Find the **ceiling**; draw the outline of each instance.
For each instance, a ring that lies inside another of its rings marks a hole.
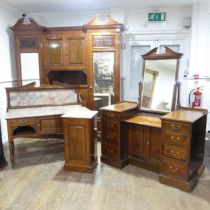
[[[75,10],[103,10],[111,8],[120,7],[130,8],[133,7],[158,7],[175,6],[179,6],[190,5],[194,3],[205,2],[209,2],[209,0],[0,0],[0,1],[9,6],[17,9],[21,11],[24,11],[29,13],[46,12],[65,12]]]

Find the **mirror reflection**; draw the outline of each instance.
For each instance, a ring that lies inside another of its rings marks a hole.
[[[101,107],[109,105],[114,103],[114,52],[93,52],[93,61],[94,81],[94,109],[97,110]]]
[[[22,85],[29,84],[27,83],[33,82],[35,81],[38,86],[40,83],[39,66],[39,54],[37,53],[20,53],[21,69]]]
[[[174,84],[175,80],[176,72],[177,59],[164,59],[162,60],[145,60],[144,76],[143,87],[142,108],[150,109],[154,110],[163,111],[171,111],[171,106],[173,94]]]

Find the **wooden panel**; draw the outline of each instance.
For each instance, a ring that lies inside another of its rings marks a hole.
[[[166,158],[162,158],[161,167],[161,172],[166,175],[178,178],[185,180],[187,179],[188,173],[187,165],[180,161],[177,161],[172,159]]]
[[[163,144],[163,155],[165,155],[165,156],[181,160],[186,161],[187,161],[187,149],[185,148],[175,146],[166,144]]]
[[[114,131],[119,132],[119,128],[120,124],[117,120],[112,119],[104,118],[102,122],[102,127],[104,127],[104,129],[116,130]]]
[[[102,111],[102,117],[113,118],[114,118],[118,119],[120,115],[118,115],[120,114],[115,112],[109,111]]]
[[[165,121],[164,119],[163,123],[162,128],[165,129],[177,132],[181,132],[186,133],[190,132],[190,128],[191,128],[190,124],[182,123],[171,121]]]
[[[103,130],[102,135],[102,140],[104,143],[108,143],[112,144],[116,146],[119,146],[119,135],[121,135],[117,133],[117,132],[109,130]]]
[[[128,135],[129,147],[129,155],[137,157],[143,158],[143,127],[138,125],[129,125]]]
[[[19,49],[22,50],[38,50],[38,38],[30,37],[20,37],[19,42]]]
[[[60,37],[60,39],[46,39],[45,48],[45,66],[52,66],[50,67],[57,66],[64,66],[63,46],[63,41]]]
[[[164,142],[173,144],[181,146],[187,146],[189,143],[189,135],[175,133],[173,132],[169,132],[164,130],[162,133],[162,138]]]
[[[112,159],[117,159],[115,160],[119,159],[119,149],[110,145],[102,143],[101,148],[103,156],[107,156]]]
[[[75,39],[77,38],[72,39],[68,38],[68,44],[67,42],[68,50],[68,61],[67,65],[82,64],[84,65],[85,63],[85,38],[81,38]]]
[[[161,129],[155,128],[153,128],[145,127],[144,132],[148,134],[146,139],[145,137],[147,150],[145,147],[146,151],[146,155],[145,159],[154,162],[154,164],[159,164],[160,154],[160,149],[161,133]]]
[[[39,132],[43,134],[45,133],[47,134],[56,133],[60,133],[58,132],[62,133],[63,131],[63,126],[62,119],[59,117],[46,117],[44,118],[38,118],[38,122]]]
[[[35,122],[35,118],[20,118],[22,119],[18,118],[20,119],[15,119],[11,120],[11,122],[12,126],[16,126],[27,125],[35,124],[36,120]]]
[[[72,160],[85,161],[86,159],[85,142],[85,126],[73,125],[69,125],[68,128],[69,153],[69,158],[72,162]]]

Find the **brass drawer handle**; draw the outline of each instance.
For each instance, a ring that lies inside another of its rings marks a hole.
[[[112,124],[106,124],[106,127],[114,127],[114,125]]]
[[[113,136],[111,136],[107,135],[107,137],[106,135],[107,139],[113,140]]]
[[[106,116],[111,117],[113,117],[113,114],[111,114],[107,113]]]
[[[176,152],[172,150],[169,152],[174,156],[175,155],[179,155],[181,153],[177,152]]]
[[[172,129],[179,130],[181,127],[182,126],[178,125],[177,126],[173,124],[171,126]]]
[[[172,172],[176,173],[179,169],[176,167],[175,168],[171,166],[169,166],[169,170]]]

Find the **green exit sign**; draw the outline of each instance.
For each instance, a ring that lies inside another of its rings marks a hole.
[[[166,13],[164,12],[160,13],[162,12],[157,12],[153,13],[149,13],[148,16],[148,21],[151,22],[159,22],[167,20],[166,19]]]

